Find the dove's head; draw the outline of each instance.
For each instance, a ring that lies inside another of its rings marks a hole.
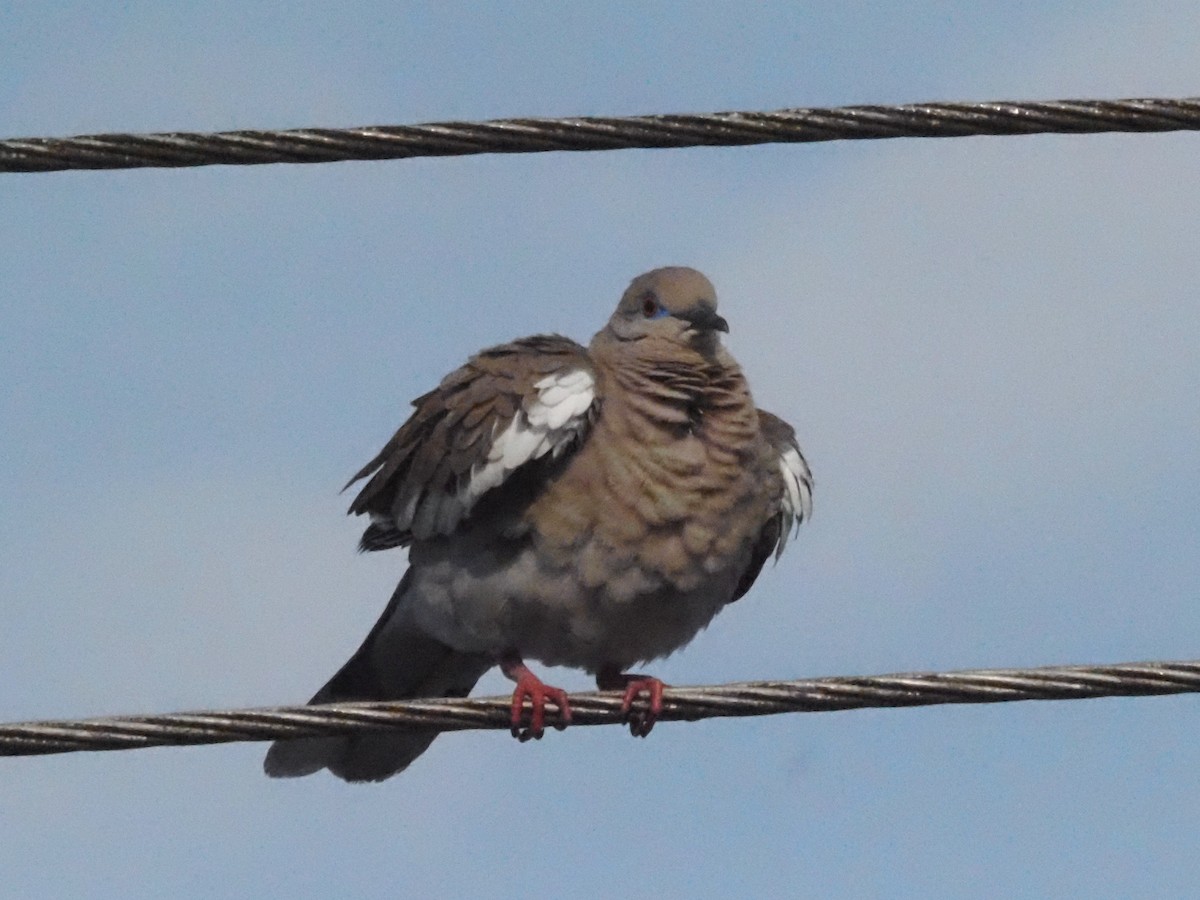
[[[681,342],[696,346],[717,347],[717,332],[728,332],[728,323],[718,314],[715,289],[706,277],[696,270],[685,267],[666,267],[653,270],[635,278],[624,294],[608,325],[608,331],[620,341],[635,341],[650,338]]]

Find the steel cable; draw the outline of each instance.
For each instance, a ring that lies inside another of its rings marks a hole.
[[[839,677],[786,681],[762,681],[710,686],[667,688],[661,721],[690,721],[707,718],[912,706],[1200,693],[1200,660],[1078,666]],[[403,727],[440,730],[510,729],[511,698],[507,697],[332,704],[0,724],[0,756],[12,756],[281,739]],[[623,723],[619,692],[571,694],[573,726]]]
[[[910,137],[957,137],[977,135],[1024,135],[1044,133],[1161,132],[1200,129],[1200,98],[1007,102],[954,102],[785,109],[778,111],[612,117],[527,118],[332,129],[252,130],[205,133],[100,134],[61,138],[0,139],[0,172],[12,172],[323,162],[480,154],[744,145]]]

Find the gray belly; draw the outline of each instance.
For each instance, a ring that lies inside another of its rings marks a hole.
[[[745,561],[729,560],[730,565],[711,564],[709,577],[685,591],[664,582],[653,583],[634,565],[614,569],[615,577],[603,584],[587,587],[574,567],[549,569],[529,543],[522,542],[502,557],[493,548],[456,546],[452,555],[445,546],[429,545],[413,547],[411,586],[402,602],[410,604],[418,624],[437,639],[461,652],[497,654],[510,650],[548,665],[565,665],[593,672],[608,664],[624,668],[667,655],[684,646],[705,627],[730,598]]]

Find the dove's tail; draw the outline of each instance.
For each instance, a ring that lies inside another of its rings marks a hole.
[[[310,704],[347,701],[466,696],[494,661],[484,656],[459,653],[419,630],[409,617],[402,597],[411,580],[405,575],[385,611],[360,648],[320,691],[310,700]],[[431,730],[398,730],[382,732],[360,732],[348,735],[275,741],[264,760],[264,770],[271,777],[295,777],[311,774],[325,768],[346,781],[381,781],[401,771],[426,750],[438,733]]]

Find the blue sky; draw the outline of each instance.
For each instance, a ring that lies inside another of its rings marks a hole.
[[[478,347],[543,330],[586,338],[601,325],[630,277],[657,264],[693,264],[713,278],[759,403],[793,421],[817,476],[816,515],[776,568],[688,648],[651,669],[676,684],[910,670],[1196,657],[1200,622],[1200,425],[1196,135],[960,139],[183,170],[0,176],[0,598],[0,720],[301,702],[342,662],[377,617],[403,567],[402,554],[355,555],[358,530],[337,490],[406,416],[407,403]],[[1179,896],[1194,890],[1200,795],[1192,697],[825,714],[662,726],[645,742],[616,729],[579,729],[521,746],[499,733],[446,736],[406,774],[376,787],[348,786],[325,776],[275,783],[260,775],[262,744],[5,760],[0,767],[0,870],[14,896],[233,897],[266,895],[603,896]],[[467,4],[13,3],[0,10],[0,135],[351,125],[522,115],[621,114],[927,100],[1200,94],[1200,7],[1195,4]],[[588,686],[579,673],[551,672],[568,689]],[[508,690],[496,674],[480,690]]]

